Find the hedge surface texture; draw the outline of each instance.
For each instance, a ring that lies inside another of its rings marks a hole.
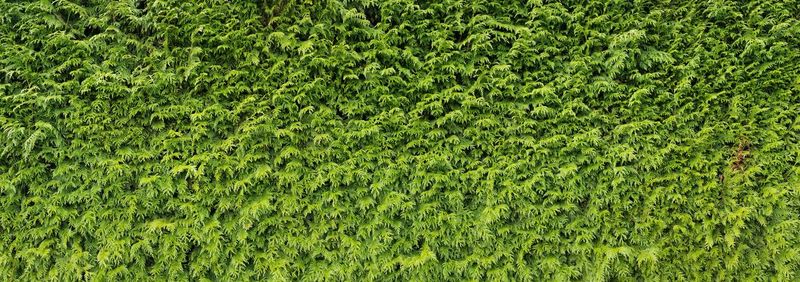
[[[798,281],[800,271],[800,2],[793,0],[709,1],[283,0],[245,1],[130,0],[126,1],[59,0],[27,1],[0,1],[0,281],[363,281],[567,281],[706,281],[713,280]]]

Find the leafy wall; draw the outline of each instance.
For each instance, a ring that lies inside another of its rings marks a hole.
[[[794,0],[724,1],[598,1],[402,0],[124,1],[62,0],[24,1],[0,1],[0,281],[161,281],[332,280],[464,281],[655,280],[800,280],[800,3]]]

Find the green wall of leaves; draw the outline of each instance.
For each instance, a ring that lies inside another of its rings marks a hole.
[[[800,277],[800,2],[793,0],[713,1],[287,0],[239,1],[129,0],[125,1],[67,0],[0,1],[0,281],[245,281],[249,280],[352,281],[561,281],[565,280],[618,281],[798,281]]]

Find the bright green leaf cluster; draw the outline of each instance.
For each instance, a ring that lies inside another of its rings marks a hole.
[[[710,1],[300,0],[229,1],[124,0],[0,1],[0,281],[504,281],[797,281],[800,277],[800,5],[797,0]]]

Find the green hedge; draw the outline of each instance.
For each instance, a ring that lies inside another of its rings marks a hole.
[[[793,0],[634,1],[366,0],[228,0],[24,1],[0,1],[0,281],[245,281],[249,280],[356,281],[503,281],[613,280],[622,281],[799,280],[800,271],[800,2]]]

